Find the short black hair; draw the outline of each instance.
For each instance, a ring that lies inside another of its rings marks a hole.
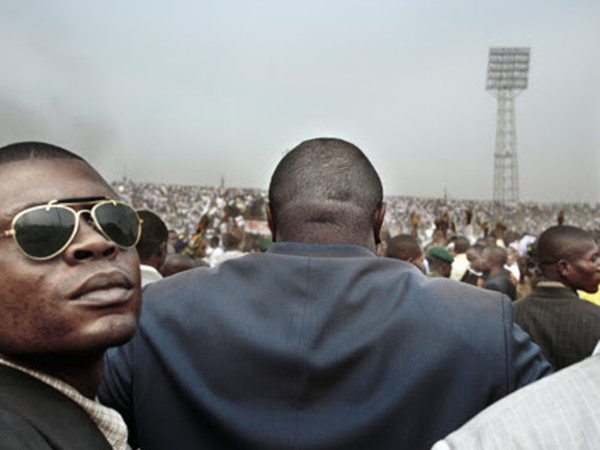
[[[418,240],[415,236],[407,234],[400,234],[391,239],[388,243],[386,253],[386,257],[389,257],[406,261],[408,261],[413,258],[418,258],[423,252]]]
[[[454,241],[454,250],[456,254],[461,254],[466,252],[470,245],[469,241],[466,237],[462,236],[458,236]]]
[[[582,241],[594,241],[594,235],[576,227],[567,225],[560,225],[551,227],[542,232],[535,246],[534,253],[535,258],[540,265],[553,264],[557,262],[561,259],[571,259],[574,252],[578,250]]]
[[[484,251],[489,253],[492,264],[499,267],[503,266],[507,263],[508,255],[506,249],[502,247],[496,245],[492,245],[484,248],[483,252]]]
[[[157,249],[168,241],[168,230],[162,219],[157,215],[151,211],[147,210],[137,210],[138,215],[142,220],[142,233],[139,241],[136,246],[140,259],[147,260]]]
[[[73,159],[82,161],[89,165],[83,158],[63,148],[48,143],[32,141],[25,141],[7,145],[0,148],[0,164],[3,164],[31,159]]]
[[[468,248],[467,250],[470,251],[475,251],[480,254],[488,245],[484,245],[477,243]]]
[[[332,138],[318,138],[305,141],[286,154],[274,171],[269,188],[269,201],[274,223],[279,228],[285,227],[294,234],[301,233],[305,235],[318,234],[316,230],[323,226],[339,230],[360,232],[372,228],[374,215],[383,202],[383,188],[378,174],[364,153],[355,145],[340,139]]]

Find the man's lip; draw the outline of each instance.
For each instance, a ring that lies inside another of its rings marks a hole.
[[[110,272],[106,272],[96,273],[88,277],[80,286],[75,289],[69,297],[69,300],[79,300],[85,298],[98,297],[101,302],[103,297],[114,297],[114,291],[123,290],[129,291],[133,286],[133,283],[129,277],[124,273],[119,271],[112,271]],[[113,292],[113,295],[108,295],[109,292]]]

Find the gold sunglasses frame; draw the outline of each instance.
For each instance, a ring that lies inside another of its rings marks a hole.
[[[107,197],[103,198],[94,197],[87,200],[83,198],[79,201],[59,200],[52,200],[46,204],[31,207],[17,213],[11,221],[11,228],[3,232],[0,237],[12,237],[15,244],[22,254],[31,259],[38,261],[45,261],[53,258],[65,251],[68,246],[72,243],[79,230],[80,221],[80,215],[84,213],[88,213],[93,223],[96,230],[108,240],[115,243],[119,248],[128,249],[135,247],[141,238],[142,226],[142,220],[132,206],[124,202],[118,201]],[[75,215],[75,221],[73,230],[70,236],[66,242],[60,249],[48,256],[38,257],[28,254],[21,246],[17,239],[15,225],[21,216],[35,210],[44,209],[48,209],[55,208],[65,209],[71,212]],[[134,212],[138,224],[137,237],[134,243],[130,246],[123,246],[117,243],[105,233],[96,218],[94,212],[97,207],[107,203],[115,205],[120,204],[129,208]],[[87,205],[92,206],[77,211],[70,206]]]

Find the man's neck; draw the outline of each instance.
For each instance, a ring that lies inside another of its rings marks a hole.
[[[492,267],[489,272],[488,275],[488,277],[494,276],[495,275],[503,270],[503,267]]]
[[[364,247],[370,250],[371,252],[376,253],[376,245],[374,239],[358,239],[351,237],[344,236],[340,233],[339,235],[320,235],[317,239],[312,236],[300,235],[295,234],[291,236],[278,236],[276,240],[278,242],[295,242],[313,244],[325,244],[348,245],[355,245]]]
[[[555,279],[541,277],[536,286],[543,287],[561,287],[572,290],[574,292],[576,292],[576,289],[570,286],[565,285],[563,282]]]

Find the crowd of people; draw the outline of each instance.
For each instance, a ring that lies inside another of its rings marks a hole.
[[[514,204],[500,204],[496,202],[479,200],[438,199],[395,196],[387,196],[383,199],[388,207],[383,227],[383,238],[388,239],[399,234],[411,234],[417,236],[424,247],[433,241],[436,229],[445,228],[444,234],[465,236],[473,243],[480,238],[496,232],[503,232],[502,237],[509,240],[507,244],[526,235],[537,236],[544,230],[560,221],[595,233],[600,233],[600,205],[584,203],[554,204],[530,202]],[[122,180],[111,184],[121,197],[139,209],[147,209],[153,211],[163,219],[170,231],[179,236],[190,238],[195,234],[199,221],[205,213],[211,218],[206,234],[222,236],[232,228],[242,226],[251,234],[268,235],[264,210],[267,199],[267,190],[257,189],[187,186]]]
[[[600,306],[593,303],[600,284],[599,214],[597,205],[506,205],[483,202],[386,197],[377,171],[357,146],[334,137],[305,140],[284,156],[272,174],[268,190],[184,187],[126,181],[110,185],[85,160],[65,149],[41,142],[19,142],[0,149],[0,277],[3,287],[0,305],[0,444],[8,450],[141,449],[423,449],[595,449],[600,441],[600,387]]]

